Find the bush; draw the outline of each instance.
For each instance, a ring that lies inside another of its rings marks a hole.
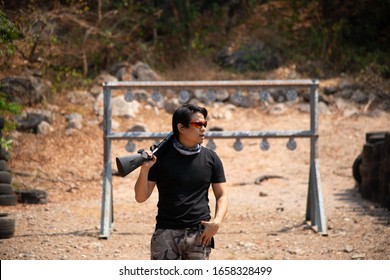
[[[0,147],[6,150],[7,151],[11,149],[13,141],[9,139],[8,138],[11,131],[15,130],[15,125],[13,121],[12,120],[12,116],[20,114],[21,110],[21,106],[17,104],[12,102],[8,102],[4,94],[0,92],[0,115],[2,119],[3,117],[4,127],[2,131],[0,128]]]

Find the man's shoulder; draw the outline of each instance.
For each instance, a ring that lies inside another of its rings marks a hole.
[[[202,146],[201,151],[203,153],[208,156],[213,157],[218,157],[218,154],[213,150],[204,146]]]

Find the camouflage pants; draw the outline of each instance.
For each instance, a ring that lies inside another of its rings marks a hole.
[[[151,260],[208,260],[211,250],[211,243],[204,247],[197,244],[197,238],[201,233],[201,228],[177,229],[156,229],[151,239]]]

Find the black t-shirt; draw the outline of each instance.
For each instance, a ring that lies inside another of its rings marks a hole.
[[[156,228],[174,229],[192,227],[197,225],[203,220],[207,221],[211,219],[209,204],[208,191],[211,183],[221,183],[226,181],[222,162],[216,153],[209,149],[202,147],[200,152],[194,155],[183,155],[170,145],[166,152],[158,158],[156,164],[150,169],[148,180],[156,182],[159,194],[157,221]]]

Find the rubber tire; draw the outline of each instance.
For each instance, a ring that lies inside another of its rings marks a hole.
[[[0,184],[0,195],[9,194],[15,193],[14,192],[13,188],[11,184],[1,183]]]
[[[9,153],[4,149],[2,148],[0,148],[0,160],[8,160],[10,157]]]
[[[385,136],[386,132],[381,132],[377,131],[379,132],[367,132],[366,135],[366,142],[369,143],[375,143],[379,141],[384,141]]]
[[[3,160],[0,160],[0,171],[10,171],[9,165],[8,165],[7,161]]]
[[[10,184],[12,180],[12,174],[8,171],[0,171],[0,183],[3,183]]]
[[[10,238],[14,235],[15,231],[15,218],[11,217],[8,213],[0,213],[0,238],[4,239],[5,238]]]
[[[0,195],[0,205],[6,206],[10,206],[15,205],[18,203],[18,198],[16,194],[6,194],[4,195]]]
[[[390,157],[385,158],[387,157],[383,158],[381,161],[381,168],[382,172],[389,173],[390,173]]]
[[[353,178],[354,176],[355,181],[359,183],[359,185],[362,181],[362,177],[359,168],[362,162],[362,154],[360,154],[355,160],[353,163],[352,168]]]
[[[15,191],[16,195],[18,196],[18,200],[20,203],[33,204],[45,204],[48,202],[47,197],[47,192],[43,190],[33,189],[31,190],[19,190]]]

